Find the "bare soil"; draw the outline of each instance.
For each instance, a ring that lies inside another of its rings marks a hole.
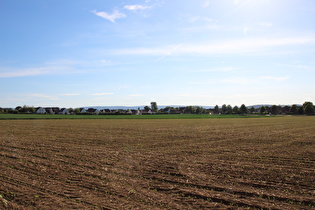
[[[0,120],[0,209],[203,209],[207,208],[230,209],[315,209],[315,117],[281,117],[277,118],[239,119],[146,120]]]

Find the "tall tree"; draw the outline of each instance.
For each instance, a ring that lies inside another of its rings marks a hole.
[[[217,104],[214,108],[214,114],[219,114],[219,106]]]
[[[314,106],[312,102],[304,102],[303,105],[304,110],[308,104],[309,105]]]
[[[305,114],[304,113],[304,109],[303,106],[300,106],[298,110],[298,114],[301,115]]]
[[[265,106],[261,106],[259,112],[261,115],[265,114],[266,113],[266,109]]]
[[[289,112],[290,112],[290,114],[294,115],[298,114],[298,109],[297,105],[292,105]]]
[[[79,108],[75,108],[74,111],[75,114],[79,114],[80,113],[80,109]]]
[[[223,104],[221,110],[222,110],[222,114],[226,114],[227,107],[226,104]]]
[[[270,112],[272,112],[270,113],[275,115],[279,113],[279,107],[276,105],[272,105],[271,108]]]
[[[232,114],[233,111],[231,105],[227,105],[226,112],[226,114]]]
[[[279,107],[281,114],[289,114],[290,110],[290,106],[286,106],[282,107]]]
[[[250,114],[254,114],[255,113],[255,109],[253,105],[250,109]]]
[[[197,106],[196,109],[196,114],[200,114],[205,113],[205,109],[203,107]]]
[[[187,106],[185,109],[185,113],[193,114],[196,113],[196,107],[192,106]]]
[[[151,109],[152,111],[157,112],[158,111],[158,107],[156,102],[151,102]]]
[[[247,114],[248,110],[246,106],[244,105],[246,104],[242,104],[240,108],[240,113],[243,114]]]
[[[144,110],[148,112],[150,110],[149,106],[144,106]]]
[[[238,106],[234,106],[233,109],[233,114],[239,114],[239,107]]]
[[[304,109],[304,114],[309,115],[315,114],[314,113],[314,107],[312,103],[308,103],[308,105],[307,103]]]

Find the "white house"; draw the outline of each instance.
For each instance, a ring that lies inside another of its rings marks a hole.
[[[46,109],[42,107],[39,107],[37,108],[35,113],[38,114],[45,114],[46,113]]]
[[[71,113],[67,110],[69,109],[63,108],[62,108],[59,113],[59,114],[64,115],[68,115]]]
[[[79,111],[80,109],[80,113],[86,113],[87,112],[85,108],[80,108]]]

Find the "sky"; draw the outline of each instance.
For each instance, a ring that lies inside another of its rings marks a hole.
[[[130,0],[0,0],[0,107],[33,106],[49,107],[54,106],[73,108],[87,106],[126,106],[149,105],[153,100],[159,105],[193,105],[210,106],[226,104],[234,105],[277,104],[302,104],[306,101],[315,102],[315,0]]]

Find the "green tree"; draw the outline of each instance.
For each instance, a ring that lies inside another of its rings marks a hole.
[[[31,113],[35,113],[36,111],[37,110],[33,107],[29,107],[29,112]]]
[[[185,109],[185,113],[192,114],[196,113],[196,107],[192,106],[187,106]]]
[[[271,114],[274,114],[275,115],[279,113],[279,107],[275,105],[272,105],[270,110]]]
[[[312,103],[309,103],[308,105],[307,103],[304,109],[304,114],[309,115],[315,114],[314,113],[314,107]]]
[[[250,114],[254,114],[255,112],[255,108],[252,106],[250,109]]]
[[[226,112],[226,114],[232,114],[233,111],[231,105],[227,105]]]
[[[259,112],[261,115],[265,114],[266,113],[266,109],[265,106],[261,106]]]
[[[16,111],[17,110],[21,113],[35,113],[36,109],[34,107],[30,107],[30,106],[25,105],[22,107],[16,107]]]
[[[298,113],[299,115],[303,115],[304,113],[304,109],[302,105],[300,108],[299,106]]]
[[[233,109],[233,114],[239,114],[240,113],[239,110],[238,106],[234,106]]]
[[[219,114],[219,110],[220,112],[219,107],[217,104],[214,108],[214,114]]]
[[[151,102],[151,109],[152,111],[157,112],[158,111],[158,107],[156,102]]]
[[[294,115],[298,114],[298,109],[297,105],[292,105],[289,112],[290,112],[290,114]]]
[[[197,106],[196,109],[196,114],[202,114],[206,112],[206,111],[203,107]]]
[[[226,104],[223,104],[221,110],[222,110],[222,114],[226,114],[227,107]]]
[[[246,115],[248,111],[248,108],[244,105],[246,104],[242,104],[240,108],[240,112],[241,114],[245,114]]]
[[[148,112],[150,109],[150,107],[149,106],[145,106],[144,109],[144,110]]]
[[[80,113],[80,109],[79,108],[75,108],[74,111],[75,114],[79,114]]]
[[[304,110],[308,104],[309,105],[314,106],[312,102],[304,102],[303,105]]]
[[[22,108],[21,106],[18,106],[14,109],[17,110],[19,113]]]

